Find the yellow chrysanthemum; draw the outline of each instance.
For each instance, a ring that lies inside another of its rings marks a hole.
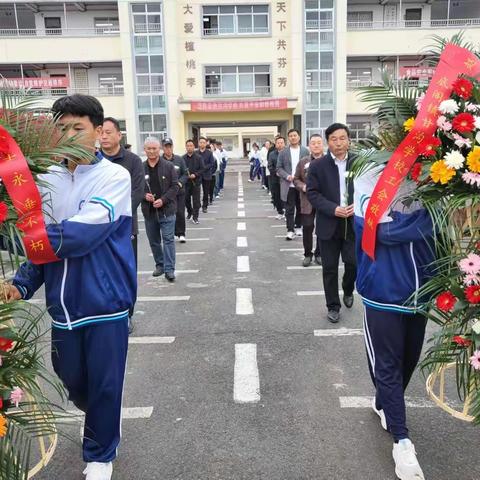
[[[432,164],[430,169],[430,173],[432,180],[436,183],[446,184],[454,176],[456,172],[454,168],[449,168],[446,164],[444,160],[438,160]]]
[[[476,146],[475,146],[467,156],[467,164],[469,168],[469,170],[476,173],[480,173],[480,147]]]
[[[0,415],[0,438],[5,436],[7,432],[7,422],[6,418],[2,415]]]
[[[411,131],[414,125],[415,121],[414,117],[410,117],[410,118],[406,120],[403,124],[404,130],[407,132]]]

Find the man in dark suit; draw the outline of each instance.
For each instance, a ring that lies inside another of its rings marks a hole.
[[[144,169],[146,181],[145,194],[141,207],[145,220],[145,227],[156,266],[152,276],[159,276],[165,273],[165,278],[172,283],[175,279],[175,251],[174,234],[177,206],[178,176],[173,163],[160,156],[160,141],[154,137],[147,137],[144,147],[147,159],[144,163]]]
[[[351,308],[353,304],[353,293],[356,276],[356,267],[353,222],[353,180],[348,176],[354,157],[348,152],[350,141],[350,134],[347,126],[336,122],[326,129],[325,134],[329,150],[327,154],[310,167],[307,183],[307,193],[308,199],[316,211],[316,233],[320,241],[321,254],[323,269],[323,280],[329,321],[336,324],[339,320],[340,302],[338,288],[338,266],[340,253],[345,266],[345,270],[342,282],[344,304],[347,308]]]
[[[278,156],[277,165],[277,174],[280,178],[281,199],[285,204],[285,212],[287,231],[286,240],[293,240],[295,235],[302,236],[300,198],[299,193],[295,187],[293,181],[296,168],[301,158],[309,155],[309,150],[300,145],[300,135],[298,130],[294,129],[289,129],[288,134],[289,146],[281,151]]]
[[[186,191],[186,199],[187,219],[190,220],[191,218],[194,224],[199,224],[199,210],[201,205],[200,198],[200,189],[202,181],[202,175],[205,168],[202,158],[199,154],[195,152],[195,145],[192,139],[188,139],[186,142],[186,153],[183,158],[187,166],[188,180],[185,187]]]
[[[202,173],[202,188],[203,192],[202,211],[203,213],[207,213],[209,202],[210,192],[213,174],[216,172],[216,162],[211,150],[212,149],[207,148],[207,139],[204,137],[200,137],[199,142],[199,148],[196,153],[201,157],[204,165],[204,170]],[[212,194],[213,196],[213,189]]]

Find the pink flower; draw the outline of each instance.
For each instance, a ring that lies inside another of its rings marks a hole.
[[[425,97],[425,92],[423,92],[416,100],[416,107],[417,111],[420,111],[422,104],[423,101]]]
[[[437,125],[443,132],[450,131],[452,128],[452,123],[448,121],[446,117],[443,115],[441,115],[437,120]]]
[[[470,358],[470,362],[472,366],[475,370],[480,370],[480,350],[476,350]]]
[[[1,354],[0,357],[0,366],[2,366],[3,362]]]
[[[455,145],[456,145],[461,148],[464,147],[471,148],[472,142],[471,144],[471,140],[460,135],[456,133],[453,133],[452,135],[455,140]]]
[[[471,285],[476,285],[480,284],[480,278],[478,275],[474,274],[467,274],[464,278],[463,284],[466,286]]]
[[[11,393],[10,398],[10,400],[14,403],[17,408],[23,397],[23,391],[21,388],[17,387],[15,387]]]
[[[475,112],[479,110],[480,108],[480,106],[475,104],[469,103],[471,102],[466,102],[465,105],[466,110],[470,112]]]
[[[480,255],[475,254],[470,252],[467,257],[459,261],[459,267],[462,272],[466,274],[475,275],[480,272]]]
[[[478,173],[470,172],[466,172],[462,174],[462,178],[464,182],[470,185],[480,187],[480,174]]]

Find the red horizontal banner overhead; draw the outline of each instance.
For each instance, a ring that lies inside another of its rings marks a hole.
[[[433,77],[435,71],[435,67],[421,66],[401,66],[399,74],[401,78],[422,78],[427,79]]]
[[[68,77],[56,77],[52,78],[46,77],[38,77],[36,78],[3,78],[2,83],[15,88],[38,88],[42,89],[61,88],[67,88],[71,85]]]
[[[191,112],[211,112],[248,111],[271,110],[282,110],[287,108],[287,98],[274,98],[276,99],[258,100],[249,100],[227,101],[195,101],[191,102]]]

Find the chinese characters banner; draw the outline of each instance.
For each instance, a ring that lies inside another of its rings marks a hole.
[[[278,99],[244,101],[207,101],[191,102],[191,112],[217,112],[240,111],[276,110],[282,110],[287,108],[287,98],[278,98]]]
[[[19,217],[17,226],[24,234],[23,241],[28,259],[35,264],[43,264],[59,260],[55,254],[49,241],[42,213],[42,206],[41,197],[25,158],[17,143],[4,127],[0,125],[0,176],[10,197]]]
[[[451,96],[453,82],[462,74],[476,76],[480,74],[480,60],[468,50],[452,44],[447,44],[441,56],[433,77],[428,88],[413,127],[410,132],[393,153],[377,183],[369,202],[365,217],[365,226],[362,241],[362,248],[369,257],[375,259],[376,232],[379,220],[389,207],[397,192],[399,187],[418,157],[421,144],[433,136],[437,128],[436,123],[439,116],[438,108],[441,102]]]
[[[56,88],[67,88],[71,85],[68,77],[56,77],[52,78],[46,77],[38,77],[36,78],[3,78],[2,82],[12,87],[17,88],[39,88],[43,89]]]

